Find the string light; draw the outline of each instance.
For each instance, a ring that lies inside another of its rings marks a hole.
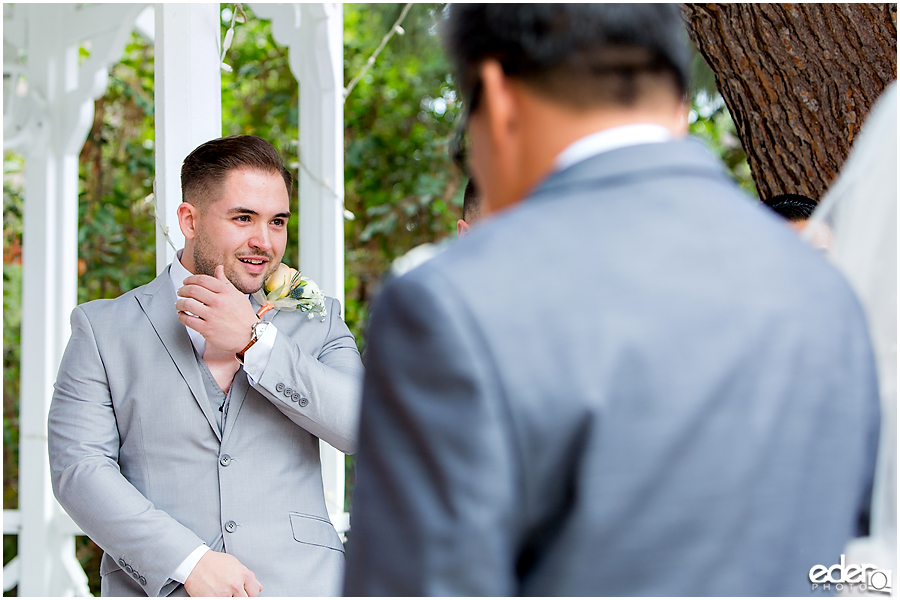
[[[400,25],[404,19],[411,7],[413,3],[407,3],[395,23],[384,37],[379,45],[371,56],[367,60],[365,64],[358,74],[352,79],[344,90],[343,95],[345,101],[357,83],[374,64],[377,57],[394,35],[403,35],[405,32]]]
[[[247,21],[247,17],[243,10],[241,3],[236,3],[234,12],[233,10],[229,28],[226,32],[222,45],[222,49],[220,59],[221,69],[227,72],[231,72],[233,71],[232,67],[224,62],[226,53],[233,42],[235,22],[246,23]],[[242,19],[238,20],[238,15],[239,13]]]

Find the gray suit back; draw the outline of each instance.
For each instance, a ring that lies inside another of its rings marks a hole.
[[[520,205],[477,227],[453,248],[386,287],[371,321],[346,588],[347,595],[770,595],[810,593],[809,568],[837,563],[844,543],[856,533],[872,477],[878,422],[876,380],[865,325],[856,299],[838,273],[763,207],[741,194],[698,142],[690,140],[625,148],[597,156],[548,178]]]

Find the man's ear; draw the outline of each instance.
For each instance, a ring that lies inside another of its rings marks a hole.
[[[196,206],[186,202],[182,202],[177,209],[177,215],[180,229],[185,239],[190,240],[194,239],[196,232],[196,228],[199,215],[199,211]]]
[[[494,148],[503,148],[509,141],[509,134],[515,130],[517,112],[516,97],[510,84],[510,80],[503,71],[501,64],[496,59],[487,59],[480,66],[480,76],[482,84],[481,99],[482,105],[481,110],[485,111],[489,125],[489,134]]]
[[[521,185],[522,173],[522,93],[515,81],[504,73],[501,65],[496,59],[486,59],[478,66],[481,88],[478,106],[471,114],[469,126],[472,142],[470,158],[473,177],[478,181],[479,190],[483,195],[483,210],[485,214],[492,214],[518,201],[522,195]]]
[[[464,235],[469,231],[469,226],[467,222],[463,219],[459,219],[457,223],[457,228],[458,238]]]

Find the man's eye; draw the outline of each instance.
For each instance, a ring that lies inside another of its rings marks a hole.
[[[283,226],[285,223],[284,219],[279,218],[272,220],[272,224],[279,227]]]
[[[235,220],[241,222],[250,222],[250,219],[251,220],[249,215],[240,215],[236,217],[235,216]]]

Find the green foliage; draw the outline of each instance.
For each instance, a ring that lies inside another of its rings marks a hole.
[[[3,264],[3,313],[4,317],[3,380],[4,409],[3,414],[3,449],[4,479],[3,502],[4,509],[13,509],[18,507],[18,488],[17,484],[18,474],[18,422],[21,344],[20,328],[21,324],[21,263],[11,262]]]
[[[21,254],[23,205],[22,156],[9,152],[4,152],[3,198],[4,204],[3,227],[4,231],[3,252],[3,477],[3,509],[16,509],[18,504],[19,405],[21,340],[20,330],[21,320]],[[7,564],[17,553],[17,536],[3,535],[3,565]]]
[[[722,160],[731,176],[745,192],[755,197],[756,191],[749,166],[747,162],[747,156],[737,136],[735,125],[719,94],[711,98],[702,91],[693,97],[688,120],[690,133],[705,142],[712,152]]]
[[[743,190],[755,197],[756,191],[745,152],[738,137],[734,123],[721,96],[716,90],[715,75],[699,53],[694,50],[691,66],[690,79],[690,109],[688,119],[689,132],[704,142],[714,155],[722,160],[731,176]]]
[[[79,174],[80,179],[78,244],[79,260],[79,302],[102,298],[113,298],[153,279],[155,275],[155,224],[153,195],[154,161],[153,46],[134,34],[120,62],[112,68],[106,93],[95,102],[95,120],[80,155]]]
[[[461,105],[435,27],[444,5],[440,4],[414,4],[402,24],[406,34],[392,38],[368,73],[360,80],[345,103],[345,206],[356,217],[345,224],[347,276],[346,285],[347,321],[362,347],[370,292],[392,260],[420,243],[435,241],[452,234],[460,214],[465,179],[449,159],[448,146]],[[344,68],[346,85],[360,70],[401,13],[402,4],[344,4]]]

